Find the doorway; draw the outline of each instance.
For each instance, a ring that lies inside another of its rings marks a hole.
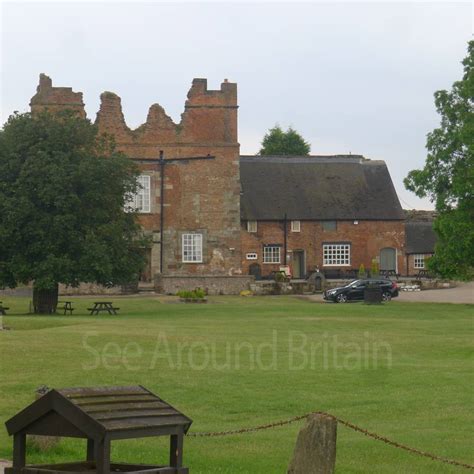
[[[397,270],[396,266],[396,249],[392,248],[383,248],[380,252],[380,270],[383,271],[391,270],[395,271]]]
[[[305,277],[305,251],[303,250],[294,250],[293,253],[293,273],[292,275],[294,279],[304,279]]]
[[[145,260],[145,264],[139,276],[139,281],[142,283],[148,283],[152,282],[152,276],[151,259],[152,261],[151,254],[151,248],[143,248],[141,250]]]

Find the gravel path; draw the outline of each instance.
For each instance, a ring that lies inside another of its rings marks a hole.
[[[424,302],[447,303],[470,304],[474,304],[474,282],[467,283],[459,283],[457,287],[453,288],[445,289],[428,290],[415,292],[407,292],[401,291],[397,300],[402,301]]]

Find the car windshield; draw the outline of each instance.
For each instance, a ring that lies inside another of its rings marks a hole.
[[[362,280],[354,280],[353,282],[349,283],[348,287],[356,287],[360,286],[364,284],[364,281]]]

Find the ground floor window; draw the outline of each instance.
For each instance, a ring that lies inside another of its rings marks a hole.
[[[415,254],[414,257],[414,268],[417,269],[424,269],[425,267],[425,259],[423,254]]]
[[[202,234],[182,234],[182,258],[184,263],[202,263]]]
[[[263,261],[264,263],[268,263],[279,264],[281,261],[281,247],[279,246],[273,246],[269,245],[264,247],[263,257]]]
[[[337,243],[328,243],[323,245],[323,265],[328,266],[346,266],[350,265],[350,244],[344,243],[345,244]]]

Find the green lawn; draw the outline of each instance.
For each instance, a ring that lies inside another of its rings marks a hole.
[[[72,316],[26,316],[27,299],[2,297],[11,310],[3,323],[12,330],[0,332],[0,424],[31,401],[35,388],[43,384],[52,387],[143,384],[195,420],[190,431],[214,431],[257,425],[291,417],[310,411],[323,410],[398,441],[442,456],[474,463],[473,409],[474,391],[472,348],[473,344],[473,307],[466,305],[400,303],[396,301],[382,306],[318,304],[290,297],[214,297],[207,305],[175,304],[166,299],[113,298],[121,308],[119,316],[89,316],[86,311],[91,300],[75,298],[76,315]],[[185,464],[195,473],[285,473],[301,423],[262,432],[218,438],[187,438],[184,445]],[[460,469],[421,458],[367,438],[340,425],[338,432],[337,473],[417,473],[456,472]],[[113,459],[149,463],[166,460],[167,446],[164,439],[145,439],[113,443]],[[34,462],[82,459],[85,447],[81,441],[65,440],[49,454],[33,453],[27,461]],[[11,458],[11,441],[2,427],[0,433],[0,458]]]

